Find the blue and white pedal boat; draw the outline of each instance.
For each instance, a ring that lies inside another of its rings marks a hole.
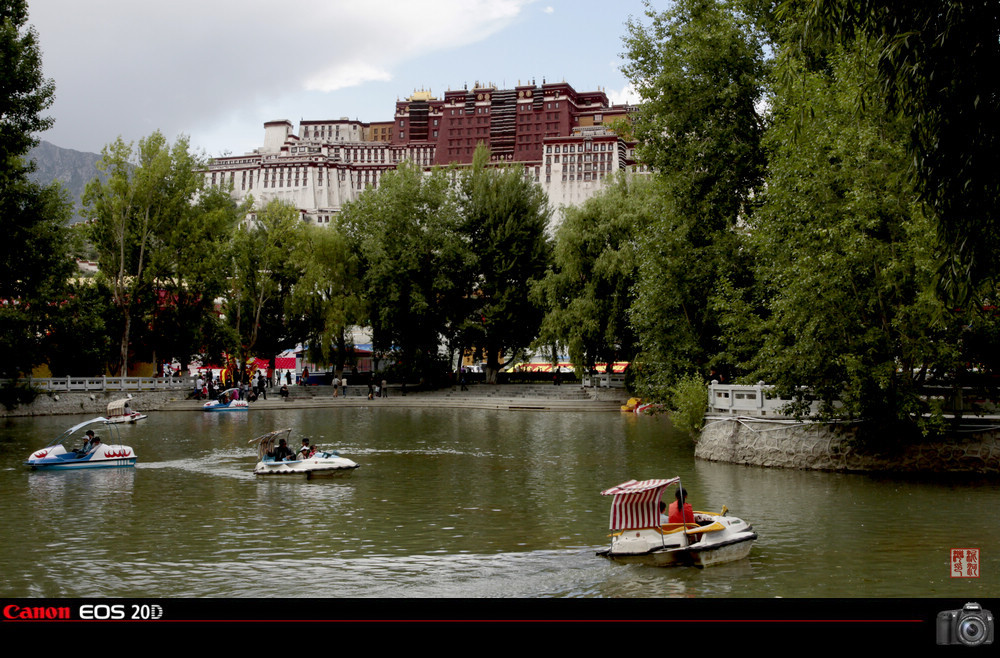
[[[220,395],[218,400],[210,400],[203,405],[203,411],[208,412],[247,411],[249,406],[248,400],[238,397],[240,393],[238,388],[233,388],[225,391]]]
[[[24,464],[34,470],[64,470],[97,468],[134,467],[137,459],[135,451],[129,446],[121,444],[117,426],[104,417],[97,417],[74,426],[65,431],[45,447],[33,453]],[[91,428],[101,440],[97,445],[88,445],[83,449],[73,448],[78,445],[83,446],[88,437],[85,433]],[[113,443],[104,443],[104,438],[97,433],[99,428],[106,431],[111,435]]]

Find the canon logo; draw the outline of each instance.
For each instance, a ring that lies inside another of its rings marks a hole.
[[[67,607],[22,607],[12,604],[4,607],[3,611],[5,619],[16,620],[48,620],[71,619],[71,610]]]

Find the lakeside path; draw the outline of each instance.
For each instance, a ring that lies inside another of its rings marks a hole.
[[[329,408],[341,406],[358,407],[390,407],[465,408],[531,411],[571,411],[620,412],[620,406],[626,402],[628,395],[623,389],[584,389],[578,386],[510,385],[474,385],[464,392],[457,389],[422,392],[409,391],[404,395],[399,387],[389,387],[389,395],[384,398],[367,399],[367,387],[348,387],[348,395],[333,398],[333,386],[290,387],[290,398],[282,400],[274,389],[268,389],[268,399],[250,403],[250,410],[257,411],[284,409]],[[171,400],[160,406],[159,411],[188,411],[201,409],[204,401],[190,400]]]

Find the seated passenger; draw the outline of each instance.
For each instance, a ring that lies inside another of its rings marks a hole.
[[[302,438],[302,445],[298,454],[298,459],[308,459],[314,455],[316,451],[315,448],[310,446],[310,440],[307,438]]]
[[[295,456],[294,454],[287,445],[285,439],[279,439],[279,446],[275,449],[273,453],[275,461],[294,460]]]
[[[93,450],[100,441],[100,440],[95,434],[93,430],[87,430],[82,446],[75,451],[80,457],[84,456]]]
[[[691,505],[684,502],[686,498],[686,491],[679,486],[675,494],[676,501],[670,504],[668,519],[669,523],[695,523],[695,519],[693,509]],[[679,505],[683,506],[681,509]]]

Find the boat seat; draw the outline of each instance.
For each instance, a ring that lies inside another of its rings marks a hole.
[[[698,528],[698,525],[694,523],[666,523],[657,528],[662,534],[668,534],[685,530],[690,531],[693,529]]]
[[[723,524],[717,521],[706,525],[699,525],[695,524],[693,528],[687,528],[687,534],[692,535],[718,531],[726,529]],[[690,526],[693,524],[687,524]]]

